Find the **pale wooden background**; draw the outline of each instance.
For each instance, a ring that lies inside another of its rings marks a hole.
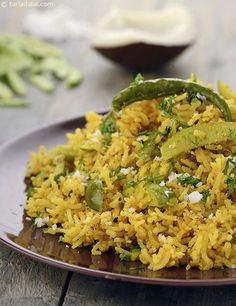
[[[137,305],[205,305],[236,305],[236,286],[201,288],[181,288],[141,285],[117,282],[89,277],[64,271],[35,262],[18,254],[0,245],[0,305],[41,305]],[[26,109],[0,109],[0,144],[29,130],[50,122],[77,116],[89,110],[97,110],[109,107],[111,99],[118,90],[126,86],[132,78],[132,74],[107,61],[91,50],[87,41],[83,40],[66,42],[60,44],[72,63],[82,70],[84,81],[80,87],[73,91],[64,91],[63,86],[59,86],[53,96],[47,96],[34,89],[30,89],[30,96],[31,106]],[[198,29],[198,37],[196,43],[176,60],[164,68],[151,74],[145,74],[145,78],[162,76],[186,77],[193,71],[206,82],[211,82],[215,84],[218,78],[223,79],[236,88],[236,28],[235,24],[236,2],[232,0],[223,1],[219,0],[195,0],[189,1],[184,1],[194,12]],[[55,5],[62,3],[72,6],[79,17],[92,22],[105,11],[112,1],[105,0],[95,1],[89,0],[70,0],[58,1],[54,0]],[[21,21],[28,8],[0,8],[0,29],[16,32],[21,32]]]

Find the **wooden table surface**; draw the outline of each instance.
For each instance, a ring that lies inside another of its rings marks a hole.
[[[182,288],[162,286],[153,286],[113,281],[90,277],[65,271],[39,263],[14,252],[4,246],[0,246],[0,305],[32,305],[36,306],[51,305],[141,305],[186,305],[208,305],[213,306],[236,305],[236,286],[197,288]],[[60,85],[52,96],[48,96],[33,88],[30,89],[29,98],[31,103],[30,107],[23,109],[0,109],[0,144],[25,132],[56,120],[74,117],[87,111],[109,108],[111,99],[116,92],[127,85],[132,78],[132,74],[102,58],[91,49],[85,38],[75,41],[68,41],[59,44],[64,50],[69,60],[83,72],[84,80],[80,87],[72,91],[67,91]],[[143,74],[147,77],[169,76],[186,78],[193,71],[207,83],[212,81],[215,85],[218,78],[223,79],[236,89],[236,29],[235,22],[236,2],[232,0],[223,1],[219,0],[195,0],[189,1],[185,1],[191,7],[195,15],[198,31],[197,42],[177,59],[160,70],[153,73]],[[1,7],[2,0],[0,0],[0,24],[1,30],[20,32],[22,18],[29,8],[25,7]],[[81,18],[95,18],[96,13],[102,14],[111,1],[64,0],[63,3],[72,6]]]

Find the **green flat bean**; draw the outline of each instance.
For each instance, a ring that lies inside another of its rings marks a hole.
[[[76,69],[72,68],[69,71],[66,82],[68,88],[72,88],[76,86],[81,82],[82,78],[80,71]]]
[[[5,99],[12,99],[14,94],[13,93],[11,89],[5,84],[2,82],[0,82],[0,98]]]
[[[16,94],[23,96],[25,96],[27,93],[27,89],[25,84],[22,79],[17,72],[13,71],[11,71],[6,74],[7,78],[9,84]]]
[[[103,185],[101,181],[102,180],[97,179],[89,182],[85,192],[85,200],[89,207],[94,210],[97,211],[101,211],[103,207]]]
[[[38,75],[34,74],[36,75],[31,75],[28,77],[29,81],[40,89],[45,92],[50,93],[54,91],[54,86],[53,82],[49,80],[46,76],[42,75]]]
[[[26,107],[30,104],[25,100],[13,98],[9,99],[0,99],[0,107]]]
[[[208,123],[198,124],[182,130],[178,132],[170,138],[162,145],[160,149],[162,157],[167,160],[178,155],[182,153],[189,152],[193,149],[209,144],[218,143],[229,140],[236,140],[236,122],[215,122],[213,123]]]
[[[162,79],[149,80],[145,81],[139,80],[141,81],[132,84],[132,85],[118,93],[114,98],[112,104],[114,110],[118,111],[130,104],[137,101],[154,99],[155,98],[169,95],[178,94],[182,92],[187,92],[190,94],[196,94],[198,93],[206,98],[210,102],[217,106],[222,112],[226,121],[232,121],[231,113],[227,104],[217,93],[213,91],[208,88],[193,82],[180,79],[168,78],[160,78]]]

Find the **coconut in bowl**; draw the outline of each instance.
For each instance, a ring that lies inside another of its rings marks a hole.
[[[148,70],[158,68],[179,55],[180,53],[193,44],[196,34],[195,26],[193,17],[190,11],[185,7],[179,4],[171,4],[159,10],[143,11],[113,9],[98,22],[93,33],[91,41],[93,48],[105,57],[125,67],[135,70]]]

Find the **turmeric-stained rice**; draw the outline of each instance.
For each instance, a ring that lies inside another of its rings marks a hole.
[[[44,233],[60,235],[60,241],[70,244],[72,248],[91,246],[93,255],[98,255],[111,249],[119,255],[121,260],[139,260],[150,269],[155,271],[163,268],[184,265],[188,269],[194,266],[204,271],[213,268],[231,267],[236,264],[236,234],[236,137],[226,137],[225,141],[197,147],[188,152],[184,151],[171,159],[164,159],[160,152],[161,146],[176,133],[191,126],[205,123],[222,122],[224,118],[220,110],[199,95],[192,97],[188,93],[133,103],[113,115],[114,125],[110,121],[105,130],[103,116],[90,112],[86,116],[87,123],[85,127],[67,135],[68,142],[48,151],[42,145],[37,153],[31,153],[26,175],[32,182],[28,189],[28,198],[25,208],[28,216],[34,218],[37,227],[44,226]],[[226,100],[234,121],[236,118],[236,109],[234,100]],[[196,128],[194,136],[203,138],[207,136]]]

